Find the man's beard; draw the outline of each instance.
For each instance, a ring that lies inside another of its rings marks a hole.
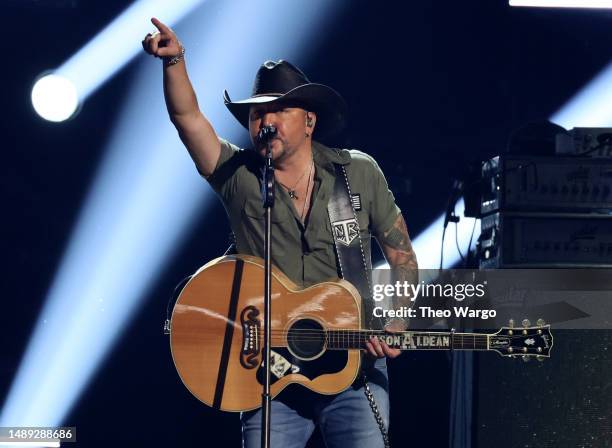
[[[275,137],[272,141],[273,146],[272,151],[272,157],[274,162],[278,162],[283,160],[295,152],[295,151],[288,147],[285,141],[277,137]],[[260,145],[257,152],[262,158],[266,157],[267,150],[266,145]],[[281,144],[274,144],[278,141]]]

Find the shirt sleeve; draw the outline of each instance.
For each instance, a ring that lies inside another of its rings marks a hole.
[[[351,151],[353,160],[361,166],[359,170],[363,172],[363,177],[368,195],[368,210],[370,227],[372,234],[376,237],[391,229],[401,211],[397,205],[393,194],[389,188],[385,176],[377,163],[371,156],[359,151]]]
[[[209,176],[203,176],[215,191],[222,197],[228,196],[235,187],[239,161],[239,155],[244,151],[233,144],[223,139],[220,139],[220,155],[214,170]]]

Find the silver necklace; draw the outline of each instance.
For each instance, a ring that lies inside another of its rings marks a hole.
[[[292,188],[289,187],[284,184],[277,179],[278,183],[286,189],[291,199],[296,200],[300,199],[299,198],[296,193],[296,188],[308,170],[311,173],[313,164],[313,160],[311,160],[311,164],[310,164],[309,168],[306,169],[298,179]],[[307,194],[308,192],[308,187],[307,189]],[[310,179],[310,175],[309,173],[309,177]]]
[[[303,206],[302,207],[302,211],[300,215],[300,219],[304,224],[304,217],[306,206],[307,201],[308,203],[308,197],[310,188],[311,180],[312,169],[314,165],[314,163],[312,160],[309,172],[307,184],[306,195]]]

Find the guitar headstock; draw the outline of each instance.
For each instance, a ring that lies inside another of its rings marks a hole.
[[[502,356],[517,357],[521,357],[527,362],[532,356],[539,360],[550,357],[550,353],[553,343],[553,339],[550,329],[550,325],[546,325],[542,319],[538,319],[536,326],[532,326],[526,318],[522,323],[522,327],[515,327],[513,320],[510,320],[509,326],[502,328],[494,334],[490,335],[489,344],[490,349],[496,351]]]

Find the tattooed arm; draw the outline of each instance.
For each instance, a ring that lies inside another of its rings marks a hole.
[[[418,266],[416,256],[412,246],[404,219],[401,212],[392,227],[377,237],[386,259],[390,266],[391,270],[391,283],[394,284],[399,281],[401,283],[416,284],[418,281]],[[398,309],[403,306],[410,307],[415,303],[409,297],[401,296],[395,296],[393,299],[393,308]],[[394,329],[401,329],[395,327],[401,323],[401,319],[394,319],[387,324]]]
[[[377,239],[390,266],[391,270],[391,285],[398,281],[402,284],[405,282],[417,284],[418,280],[418,266],[415,253],[412,246],[404,219],[401,212],[391,228],[381,234],[377,235]],[[395,358],[402,352],[398,349],[391,349],[383,342],[376,340],[372,340],[366,343],[366,348],[369,353],[376,357],[386,356],[390,358]],[[385,328],[390,331],[401,331],[407,329],[407,320],[399,318],[393,318],[386,322]],[[393,301],[393,308],[398,309],[403,306],[410,307],[415,303],[409,297],[401,296],[394,296]]]

